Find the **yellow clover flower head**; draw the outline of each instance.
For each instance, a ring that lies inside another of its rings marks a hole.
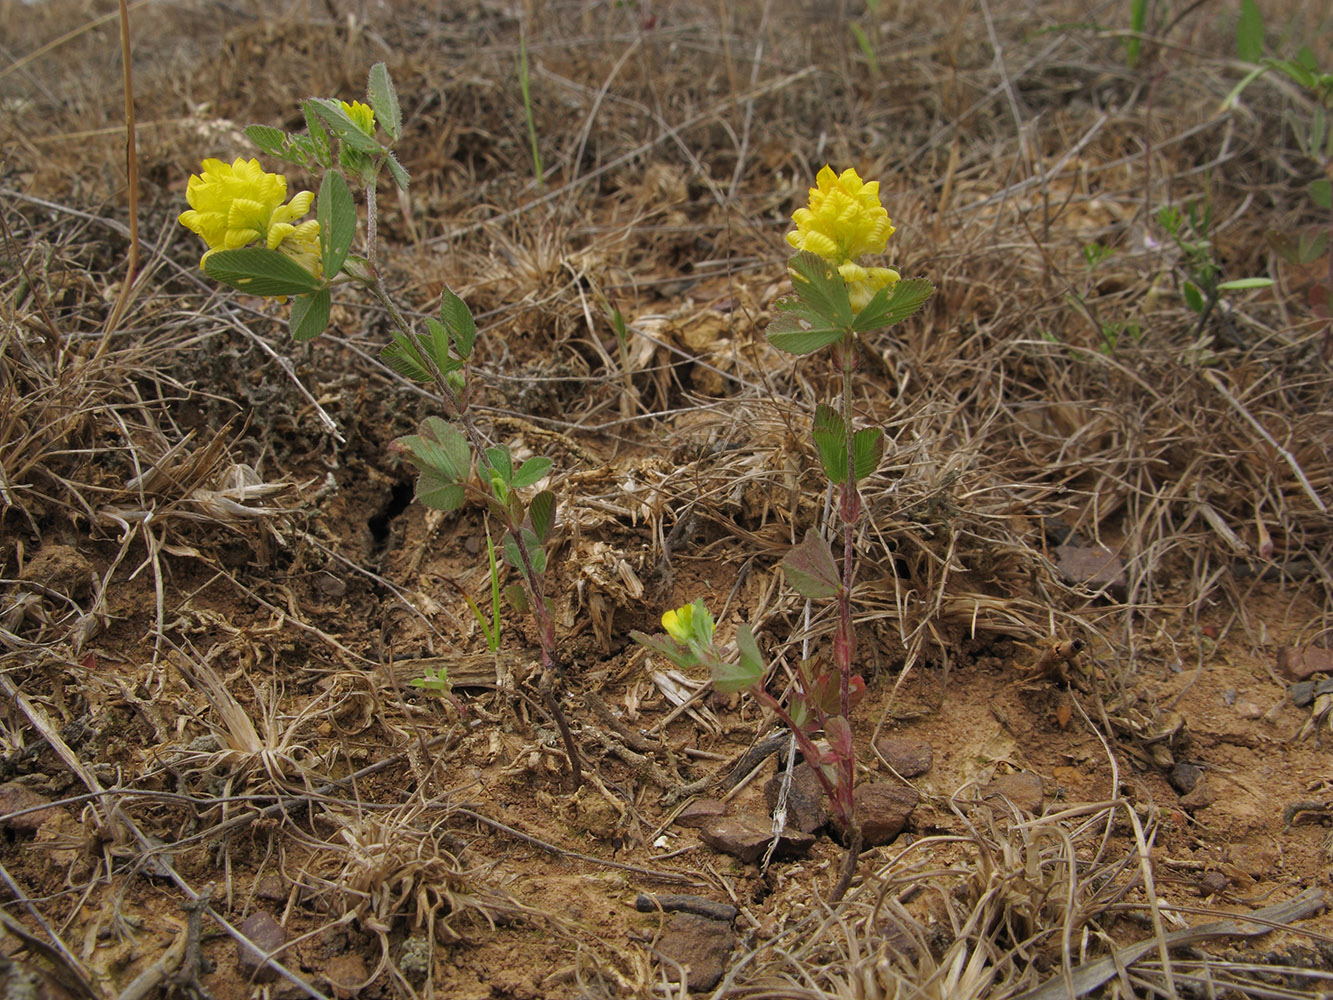
[[[238,158],[231,164],[212,158],[202,161],[202,175],[192,175],[187,186],[187,200],[191,208],[179,216],[179,222],[201,237],[209,248],[201,259],[201,268],[212,253],[225,249],[238,249],[262,242],[267,248],[285,253],[312,274],[320,274],[319,227],[318,221],[293,222],[308,212],[314,199],[312,191],[301,191],[285,204],[287,187],[285,176],[264,172],[257,159]]]
[[[809,190],[809,206],[797,209],[792,216],[797,228],[785,234],[787,241],[793,248],[812,252],[836,266],[847,284],[853,310],[860,311],[882,287],[899,280],[899,272],[890,268],[861,266],[856,259],[863,255],[884,253],[889,237],[895,230],[879,198],[879,181],[863,182],[855,170],[850,168],[838,175],[826,164],[817,175],[817,186]]]
[[[372,108],[361,102],[355,101],[350,103],[340,101],[342,110],[362,131],[369,135],[373,135],[375,130],[374,112]]]

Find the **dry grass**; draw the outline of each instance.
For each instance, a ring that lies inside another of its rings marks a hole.
[[[403,301],[428,312],[447,283],[479,314],[486,423],[499,438],[553,455],[563,475],[559,610],[580,663],[570,694],[611,687],[636,703],[655,691],[620,637],[706,586],[722,621],[750,620],[783,664],[833,630],[772,572],[787,547],[829,511],[805,428],[832,374],[779,355],[761,334],[785,281],[780,233],[825,160],[883,179],[895,263],[940,289],[923,315],[866,345],[856,412],[885,426],[891,455],[868,485],[856,609],[882,700],[867,739],[923,701],[940,714],[967,697],[966,671],[1021,642],[1075,634],[1091,643],[1095,669],[1073,679],[1076,732],[1096,735],[1113,777],[1107,795],[1029,817],[997,810],[966,785],[932,802],[937,828],[862,865],[858,887],[835,910],[822,906],[808,871],[769,875],[781,912],[756,916],[714,997],[1012,997],[1078,994],[1281,997],[1329,989],[1328,938],[1310,932],[1288,959],[1255,943],[1226,952],[1182,935],[1203,917],[1157,884],[1166,812],[1124,764],[1163,712],[1147,683],[1169,667],[1203,670],[1182,630],[1203,627],[1268,661],[1274,634],[1305,643],[1333,629],[1333,385],[1299,274],[1268,255],[1263,233],[1310,222],[1302,190],[1312,175],[1282,120],[1301,95],[1262,80],[1228,113],[1218,107],[1239,76],[1225,18],[1205,7],[1155,29],[1138,70],[1125,67],[1121,5],[886,9],[874,74],[850,35],[856,4],[458,4],[435,10],[358,3],[134,6],[144,269],[117,318],[127,241],[114,25],[59,1],[0,5],[0,261],[0,671],[11,704],[0,721],[4,776],[42,786],[68,817],[32,872],[5,853],[9,935],[88,996],[120,994],[97,943],[134,937],[125,917],[168,880],[225,928],[264,906],[302,930],[275,959],[296,971],[308,942],[334,940],[363,955],[366,995],[429,996],[445,952],[407,953],[544,936],[524,958],[549,996],[682,996],[670,973],[591,916],[566,914],[560,891],[524,896],[525,869],[486,838],[628,877],[570,844],[514,837],[475,762],[503,758],[506,802],[559,786],[559,762],[525,679],[531,654],[514,624],[504,666],[481,654],[441,574],[480,594],[467,539],[480,525],[412,515],[410,547],[390,496],[404,475],[384,452],[432,403],[377,362],[388,320],[359,302],[338,302],[333,333],[306,349],[287,344],[281,309],[219,294],[198,278],[197,248],[177,236],[184,181],[200,157],[246,153],[238,128],[251,120],[291,126],[297,98],[359,95],[369,63],[386,59],[404,103],[411,199],[383,206],[393,284]],[[1275,289],[1233,294],[1202,327],[1180,298],[1184,263],[1153,221],[1158,207],[1208,199],[1214,251],[1227,276],[1271,275]],[[608,729],[595,775],[625,844],[659,828],[662,775],[682,776],[682,747],[627,746]],[[1056,569],[1052,522],[1116,549],[1127,570],[1123,594],[1071,582]],[[477,695],[465,720],[401,686],[402,659],[439,656]],[[650,741],[691,716],[709,740],[760,721],[697,697],[671,712],[643,710]],[[535,122],[547,169],[534,180],[513,66],[521,16],[532,63]],[[1318,4],[1265,12],[1283,38],[1327,41],[1332,28]],[[641,843],[630,870],[683,876]],[[606,311],[611,296],[630,320],[630,343],[617,345]],[[1296,940],[1313,903],[1271,917]],[[1113,946],[1134,957],[1098,980],[1097,961]],[[1103,349],[1112,324],[1138,324],[1143,336]],[[1263,941],[1256,923],[1217,931],[1214,939]],[[734,880],[693,869],[687,877],[731,893]],[[1095,270],[1082,257],[1090,242],[1116,251]]]

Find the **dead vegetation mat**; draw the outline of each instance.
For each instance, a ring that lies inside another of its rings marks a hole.
[[[1299,226],[1310,171],[1282,122],[1300,96],[1261,81],[1229,112],[1218,107],[1238,78],[1227,19],[1207,5],[1159,27],[1132,70],[1117,32],[1088,23],[1084,7],[882,5],[878,24],[852,4],[445,4],[133,4],[143,265],[119,310],[128,252],[119,56],[111,4],[0,4],[0,236],[0,871],[6,996],[856,997],[1307,996],[1331,992],[1329,697],[1293,697],[1292,663],[1329,664],[1333,410],[1326,327],[1306,306],[1309,281],[1268,253],[1263,234]],[[361,302],[337,302],[332,333],[305,347],[288,341],[283,308],[212,288],[175,216],[200,158],[251,155],[239,129],[252,120],[292,127],[296,100],[313,94],[355,98],[374,61],[386,60],[403,100],[411,197],[383,215],[396,294],[424,313],[452,286],[480,316],[485,428],[497,440],[555,457],[562,519],[551,559],[565,691],[589,780],[577,793],[532,677],[536,646],[513,615],[492,657],[458,593],[486,590],[483,512],[441,517],[411,503],[411,474],[388,447],[435,406],[377,362],[387,319]],[[828,510],[807,427],[834,374],[768,348],[762,331],[785,282],[783,231],[824,161],[881,179],[894,264],[938,287],[925,313],[864,345],[855,410],[887,429],[890,457],[866,485],[855,606],[869,694],[853,721],[862,779],[911,784],[920,798],[896,841],[866,850],[847,899],[827,907],[841,848],[826,834],[803,856],[748,864],[708,847],[680,815],[705,798],[760,816],[777,760],[749,752],[773,731],[756,707],[655,662],[627,640],[668,608],[705,596],[725,631],[751,621],[786,683],[805,643],[818,651],[834,624],[783,587],[778,560]],[[1273,276],[1274,288],[1233,294],[1202,321],[1180,297],[1184,261],[1153,222],[1158,207],[1208,200],[1212,249],[1226,276]],[[1317,5],[1274,5],[1269,20],[1327,53],[1330,23]],[[523,30],[545,176],[535,181],[515,66]],[[446,666],[466,712],[409,684]],[[926,770],[904,779],[887,737],[929,752]],[[610,293],[631,324],[622,354],[601,301]],[[873,65],[853,38],[853,22],[875,42]],[[1083,255],[1089,243],[1115,250],[1094,269]]]

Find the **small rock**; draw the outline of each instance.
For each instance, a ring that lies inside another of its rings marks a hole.
[[[929,742],[891,737],[883,737],[875,745],[879,753],[898,775],[904,778],[916,777],[929,771],[933,763],[933,748]]]
[[[663,963],[667,981],[680,983],[680,967],[685,970],[686,986],[690,992],[709,990],[716,986],[724,974],[727,960],[735,944],[735,935],[728,923],[685,913],[674,913],[657,944],[657,952],[672,961]]]
[[[1168,781],[1179,794],[1184,795],[1192,791],[1204,773],[1197,765],[1181,762],[1173,766],[1168,775]]]
[[[1182,808],[1191,811],[1208,807],[1216,801],[1216,795],[1212,790],[1206,777],[1200,779],[1192,790],[1181,798],[1179,803]]]
[[[1016,772],[1001,777],[983,787],[982,791],[983,799],[990,800],[1006,799],[1022,812],[1034,815],[1039,814],[1044,796],[1044,788],[1041,777],[1029,772]]]
[[[676,825],[689,828],[700,828],[711,819],[725,815],[727,807],[725,802],[715,799],[696,799],[685,806],[676,817],[674,821]]]
[[[772,823],[767,819],[745,814],[713,818],[701,828],[700,833],[705,843],[717,850],[733,855],[745,863],[752,863],[763,856],[772,837]],[[800,854],[808,851],[815,841],[815,837],[811,834],[788,829],[781,837],[776,853],[783,855]]]
[[[349,1000],[359,995],[366,984],[368,973],[364,959],[357,953],[351,952],[334,956],[325,961],[322,973],[323,977],[339,1000]]]
[[[1264,709],[1256,703],[1248,699],[1242,698],[1236,702],[1235,707],[1237,713],[1243,718],[1253,720],[1261,718],[1264,713]]]
[[[659,894],[637,893],[635,901],[635,908],[641,912],[655,912],[659,910],[670,912],[683,912],[729,923],[735,920],[740,911],[734,905],[720,902],[692,894]]]
[[[1277,670],[1289,680],[1298,681],[1306,679],[1316,673],[1333,673],[1333,650],[1311,645],[1297,647],[1287,647],[1280,650],[1277,657]]]
[[[915,789],[908,786],[886,782],[870,782],[855,786],[855,815],[867,847],[884,845],[892,842],[904,829],[909,818],[919,801],[919,796]]]
[[[269,873],[260,878],[254,887],[255,896],[273,902],[281,902],[285,903],[289,896],[289,887],[277,874]]]
[[[345,580],[328,572],[320,572],[314,578],[315,587],[327,598],[340,598],[346,595],[347,589],[347,584]]]
[[[1200,895],[1205,897],[1217,894],[1226,890],[1230,884],[1230,880],[1221,871],[1207,871],[1198,880],[1197,889]]]
[[[1279,863],[1279,853],[1272,848],[1259,844],[1238,843],[1232,847],[1230,854],[1231,863],[1240,871],[1255,879],[1262,879],[1270,876]]]
[[[803,762],[793,769],[792,780],[786,803],[786,824],[788,828],[798,830],[804,833],[814,833],[827,823],[829,814],[826,795],[814,770],[808,763]],[[764,785],[765,799],[771,811],[776,809],[785,771],[780,771]]]
[[[1305,707],[1313,703],[1315,683],[1309,680],[1291,684],[1288,691],[1295,707]]]
[[[1067,581],[1099,589],[1103,588],[1118,598],[1126,593],[1127,579],[1123,563],[1115,553],[1106,546],[1065,544],[1056,547],[1057,569]]]
[[[254,944],[237,943],[237,964],[239,972],[249,981],[259,983],[270,982],[278,978],[278,973],[267,960],[267,956],[273,954],[287,942],[284,929],[268,912],[260,910],[253,913],[243,921],[239,928],[241,933]]]
[[[43,823],[53,818],[62,810],[58,807],[38,808],[50,802],[48,798],[20,783],[11,781],[0,786],[0,826],[17,832],[36,833]]]

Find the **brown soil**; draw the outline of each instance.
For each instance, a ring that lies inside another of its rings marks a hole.
[[[156,993],[512,998],[681,995],[659,947],[669,915],[635,909],[638,894],[690,893],[739,908],[721,997],[1014,997],[1133,944],[1331,888],[1333,797],[1328,699],[1297,705],[1278,652],[1329,643],[1333,533],[1333,390],[1306,276],[1269,257],[1261,233],[1311,222],[1301,197],[1311,172],[1280,123],[1292,95],[1258,83],[1240,113],[1215,121],[1217,103],[1236,81],[1228,26],[1210,11],[1171,26],[1131,72],[1118,45],[1061,10],[992,6],[1004,74],[982,16],[905,7],[886,14],[874,73],[849,29],[873,24],[855,5],[524,5],[537,130],[550,173],[537,189],[515,74],[518,6],[328,4],[256,20],[253,11],[189,4],[135,8],[144,286],[108,330],[127,252],[114,21],[16,66],[90,13],[79,3],[0,4],[5,257],[0,458],[1,850],[7,997],[36,976],[44,996],[130,997],[135,978],[165,959]],[[925,313],[866,344],[856,410],[895,442],[867,489],[855,607],[868,694],[853,718],[861,781],[898,781],[873,748],[884,735],[929,742],[934,754],[904,834],[862,854],[849,898],[826,908],[843,850],[826,830],[807,856],[741,864],[673,820],[695,798],[724,797],[730,814],[762,813],[776,757],[734,788],[730,770],[774,725],[749,698],[714,694],[629,641],[667,609],[704,597],[727,637],[751,622],[784,688],[803,643],[830,644],[831,608],[804,609],[777,564],[824,507],[808,416],[836,383],[823,363],[781,356],[762,339],[774,300],[787,291],[781,233],[825,160],[883,179],[895,265],[938,286]],[[412,472],[390,445],[438,408],[376,361],[388,320],[351,297],[337,303],[331,333],[305,347],[287,339],[285,306],[217,292],[197,271],[198,246],[173,221],[200,157],[252,155],[238,124],[258,120],[297,129],[296,100],[313,93],[353,99],[383,58],[403,98],[411,205],[380,192],[394,293],[428,313],[447,283],[479,315],[484,427],[497,442],[554,458],[561,517],[549,561],[564,697],[589,781],[578,791],[536,684],[536,634],[512,611],[493,657],[458,590],[488,600],[483,511],[442,516],[411,502]],[[1226,935],[1150,951],[1088,993],[1309,996],[1333,983],[1333,916],[1317,906],[1268,933]],[[1178,293],[1182,264],[1142,206],[1189,202],[1207,191],[1224,275],[1273,274],[1276,288],[1234,295],[1200,328]],[[286,931],[279,960],[307,989],[239,964],[229,931],[262,911]],[[1104,585],[1061,572],[1055,521],[1116,551],[1125,574]],[[1016,772],[1040,777],[1041,801],[1026,813],[986,787]],[[598,295],[612,291],[633,327],[625,365]],[[409,683],[442,665],[464,710]],[[1100,319],[1138,322],[1143,336],[1101,350]],[[1328,18],[1296,7],[1280,23],[1327,41]],[[209,888],[195,950],[185,905]],[[1094,240],[1118,251],[1095,272],[1080,257]]]

